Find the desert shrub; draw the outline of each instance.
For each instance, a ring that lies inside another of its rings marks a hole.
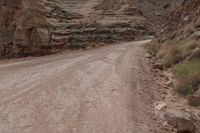
[[[180,94],[184,95],[188,95],[192,94],[197,91],[198,87],[200,84],[200,60],[191,60],[193,61],[189,61],[182,63],[181,63],[175,66],[172,70],[177,80],[176,89]]]
[[[164,54],[161,60],[162,63],[165,67],[169,67],[177,63],[181,60],[182,56],[181,58],[181,50],[180,46],[176,45],[170,45],[162,50],[165,52],[163,52]]]

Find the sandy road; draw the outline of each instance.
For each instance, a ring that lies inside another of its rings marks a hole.
[[[7,63],[1,62],[0,69],[0,132],[3,133],[152,133],[161,133],[156,125],[150,116],[152,109],[153,93],[151,79],[149,76],[149,70],[145,62],[144,56],[145,52],[143,46],[146,41],[132,42],[119,45],[106,46],[101,48],[84,51],[78,51],[54,55],[13,61]]]

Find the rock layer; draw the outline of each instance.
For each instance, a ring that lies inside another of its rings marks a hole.
[[[13,0],[1,0],[1,12],[2,10],[1,19],[1,51],[0,49],[1,56],[6,56],[11,57],[31,55],[38,55],[52,53],[62,50],[67,47],[86,47],[90,45],[97,45],[107,43],[112,43],[117,41],[130,40],[134,40],[138,37],[136,36],[145,34],[148,35],[152,33],[150,32],[146,33],[147,29],[147,23],[145,19],[142,15],[141,11],[134,7],[128,6],[123,8],[116,12],[114,10],[108,11],[97,11],[93,8],[101,1],[95,1],[83,0],[75,1],[69,0],[65,1],[59,0],[28,0],[15,1]]]
[[[1,33],[1,56],[5,55],[10,57],[23,55],[23,56],[27,54],[39,54],[43,53],[42,48],[43,47],[45,47],[49,45],[50,37],[50,31],[49,24],[46,18],[45,9],[44,4],[43,6],[42,1],[38,0],[34,0],[20,1],[8,0],[10,1],[3,1],[2,15],[1,28],[2,26]]]
[[[40,55],[54,53],[69,48],[76,48],[108,44],[120,41],[140,40],[153,35],[157,25],[163,23],[159,19],[166,18],[167,11],[173,7],[169,1],[153,1],[155,0],[142,1],[136,0],[132,1],[128,0],[129,1],[121,0],[122,1],[110,0],[106,1],[102,0],[29,0],[1,0],[0,10],[1,12],[0,47],[0,56],[9,57],[13,57],[33,55]],[[150,10],[154,13],[149,14]],[[157,14],[160,10],[161,14]]]

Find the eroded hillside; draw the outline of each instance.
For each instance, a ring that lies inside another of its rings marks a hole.
[[[144,39],[154,35],[156,29],[166,21],[168,12],[178,6],[179,1],[157,1],[153,0],[143,1],[136,0],[132,1],[123,1],[110,0],[106,1],[102,0],[80,0],[76,1],[72,0],[21,0],[17,1],[11,0],[1,0],[1,25],[0,50],[1,56],[8,57],[13,57],[33,55],[40,55],[54,53],[61,51],[67,48],[83,48],[113,43],[119,41],[127,41]]]
[[[174,98],[174,100],[169,100],[169,97],[165,99],[169,106],[174,109],[178,109],[183,111],[182,113],[184,117],[186,116],[190,116],[191,121],[189,122],[190,126],[185,126],[184,129],[177,125],[173,125],[169,120],[173,120],[168,117],[174,118],[167,114],[166,115],[167,120],[168,118],[169,123],[180,130],[180,133],[184,131],[194,133],[192,132],[198,133],[200,132],[199,125],[199,120],[200,120],[199,116],[200,96],[200,0],[184,0],[181,6],[177,9],[172,12],[170,18],[167,23],[159,33],[158,31],[156,38],[152,42],[149,48],[149,52],[154,55],[157,62],[157,68],[159,65],[159,69],[164,69],[172,74],[168,83],[168,87],[172,91],[168,94]],[[172,115],[176,114],[174,112],[170,114]],[[195,126],[195,130],[191,128]]]
[[[200,76],[199,78],[200,70],[200,65],[199,61],[200,57],[200,21],[199,17],[200,11],[200,1],[198,0],[191,0],[189,1],[185,0],[180,8],[179,8],[171,13],[171,17],[169,20],[167,24],[162,31],[158,33],[157,37],[154,40],[150,49],[151,53],[157,57],[165,67],[174,67],[174,65],[179,64],[183,64],[179,66],[176,66],[176,71],[175,73],[179,75],[183,74],[183,76],[185,76],[189,79],[187,79],[183,77],[177,77],[181,78],[180,88],[181,93],[188,94],[194,93],[194,92],[198,90],[200,82]],[[187,72],[178,72],[180,71],[185,71]],[[179,69],[183,69],[184,70],[179,70]],[[184,67],[189,67],[187,68]]]

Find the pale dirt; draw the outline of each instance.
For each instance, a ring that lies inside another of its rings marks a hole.
[[[166,133],[160,129],[160,125],[152,119],[154,96],[158,92],[150,74],[150,69],[145,59],[145,54],[144,43],[149,41],[142,41],[138,42],[134,42],[118,44],[84,51],[83,50],[42,57],[28,58],[18,60],[4,61],[0,61],[0,133]]]

